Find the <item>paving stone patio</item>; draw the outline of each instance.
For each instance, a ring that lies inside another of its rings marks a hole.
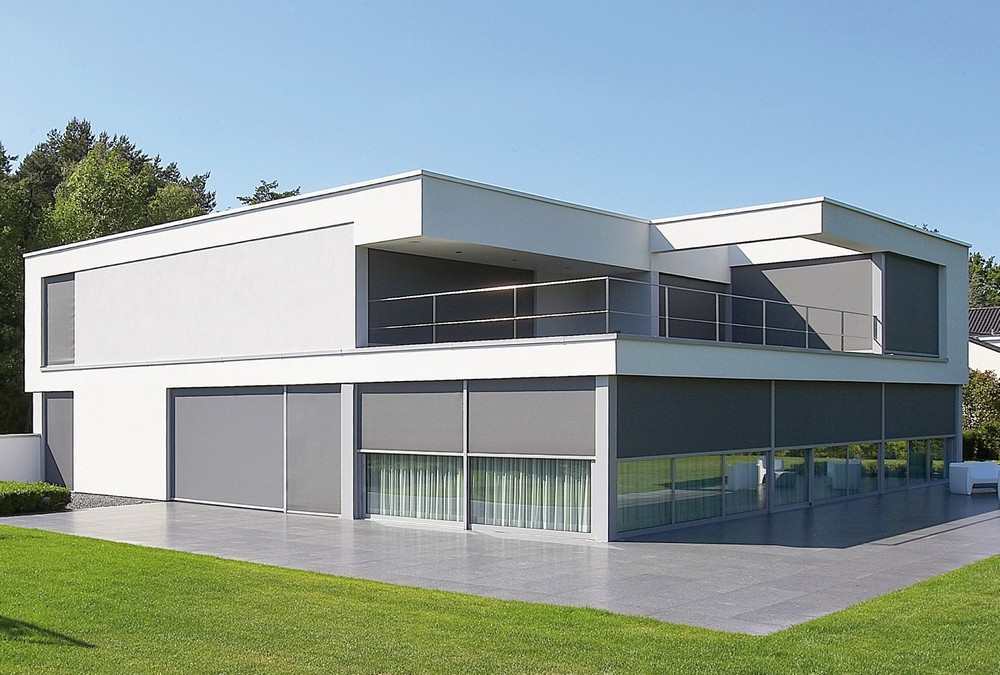
[[[755,634],[771,633],[1000,553],[1000,513],[996,491],[952,496],[944,485],[926,489],[860,499],[758,517],[692,527],[634,541],[603,544],[574,539],[413,526],[370,520],[357,521],[173,502],[159,502],[2,518],[0,523],[359,578],[508,599],[592,607],[714,629]]]

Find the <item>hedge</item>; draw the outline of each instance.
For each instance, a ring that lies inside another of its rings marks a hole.
[[[13,481],[0,481],[0,516],[7,515],[59,511],[64,509],[69,503],[71,499],[71,494],[68,488],[41,482],[29,483]]]

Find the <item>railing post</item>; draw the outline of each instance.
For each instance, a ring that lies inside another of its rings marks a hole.
[[[666,285],[661,287],[663,293],[664,307],[664,337],[670,338],[669,314],[670,316],[669,307],[669,289]]]
[[[513,338],[517,338],[517,290],[516,286],[513,290]]]
[[[715,314],[716,336],[716,342],[722,341],[720,339],[720,312],[719,305],[721,297],[719,293],[713,293],[715,301]]]
[[[610,277],[605,277],[605,290],[606,320],[605,333],[610,333]]]
[[[767,346],[767,300],[762,300],[762,340],[761,344]]]
[[[809,334],[810,330],[809,311],[810,308],[807,304],[805,307],[805,319],[804,342],[804,348],[809,349]]]
[[[840,329],[841,337],[841,351],[846,351],[846,320],[845,322],[846,312],[843,310],[841,310],[841,331]]]
[[[437,316],[436,315],[436,302],[437,296],[433,294],[432,299],[432,322],[431,320],[432,328],[432,344],[436,344],[437,340],[436,339]]]

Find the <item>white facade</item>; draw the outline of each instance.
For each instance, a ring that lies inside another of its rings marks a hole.
[[[616,522],[620,429],[617,393],[627,377],[769,382],[773,399],[776,383],[851,383],[873,387],[929,385],[958,390],[966,375],[967,246],[824,198],[657,221],[618,215],[420,171],[32,253],[26,256],[26,390],[35,393],[35,431],[46,435],[46,393],[71,392],[72,487],[79,491],[159,499],[174,499],[175,392],[278,386],[285,397],[306,384],[340,386],[338,510],[343,517],[366,516],[360,392],[376,383],[455,383],[467,409],[477,383],[587,381],[593,391],[594,455],[568,459],[589,462],[590,536],[603,540],[623,534]],[[46,280],[70,275],[74,282],[72,363],[46,364]],[[912,270],[923,278],[922,302],[933,304],[933,325],[900,328],[912,299],[899,290]],[[849,300],[837,301],[841,260],[870,269]],[[960,453],[958,394],[954,395],[949,431],[912,435],[948,438],[950,453]],[[460,499],[470,509],[469,475],[476,460],[466,427],[461,455],[466,487]],[[448,330],[493,330],[509,324],[522,335],[447,338]],[[771,441],[753,449],[776,475],[773,420]],[[511,303],[515,314],[481,315],[490,302]],[[371,340],[371,335],[409,335],[430,330],[431,339]],[[754,317],[763,306],[761,325],[736,316],[743,304]],[[747,298],[747,288],[764,288],[775,297]],[[514,453],[544,463],[548,451]],[[475,288],[520,288],[476,295]],[[453,318],[441,314],[450,305],[461,305]],[[879,468],[878,491],[890,483]],[[430,302],[434,313],[412,318]],[[874,442],[888,441],[884,428]],[[865,312],[846,311],[858,302]]]

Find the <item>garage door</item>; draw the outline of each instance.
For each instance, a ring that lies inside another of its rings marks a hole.
[[[176,391],[173,396],[173,412],[172,495],[175,499],[280,509],[284,509],[284,405],[282,387],[260,388]]]

